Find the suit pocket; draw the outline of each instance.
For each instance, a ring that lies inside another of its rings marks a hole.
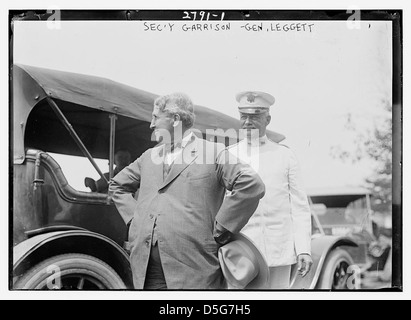
[[[193,208],[198,212],[198,214],[206,212],[207,204],[207,200],[211,191],[214,187],[213,181],[212,177],[213,177],[212,173],[207,171],[199,171],[191,172],[186,175],[184,182],[184,186],[181,187],[179,191],[188,207]]]
[[[203,173],[205,174],[193,175],[189,176],[189,181],[193,181],[202,180],[209,178],[211,175],[211,173]]]

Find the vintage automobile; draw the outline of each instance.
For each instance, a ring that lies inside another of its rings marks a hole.
[[[325,265],[320,267],[321,273],[317,270],[320,281],[315,284],[315,288],[320,289],[361,289],[361,275],[370,266],[370,258],[369,249],[370,245],[376,239],[373,235],[370,202],[370,191],[366,189],[358,187],[344,187],[342,188],[319,188],[308,190],[314,222],[313,226],[317,225],[319,227],[313,229],[313,237],[312,244],[313,255],[323,254],[322,250],[317,248],[318,244],[325,239],[332,237],[339,238],[343,237],[347,242],[356,245],[350,245],[344,244],[323,258]]]
[[[13,277],[9,286],[15,289],[47,289],[51,288],[74,289],[117,289],[132,288],[132,283],[127,250],[125,246],[127,238],[127,229],[111,199],[109,194],[83,191],[74,188],[70,185],[62,168],[52,155],[73,155],[89,159],[99,176],[105,179],[96,159],[108,159],[110,164],[110,178],[113,174],[113,159],[116,146],[127,146],[134,159],[157,143],[152,141],[149,127],[154,100],[157,95],[102,78],[23,65],[13,65],[11,71],[12,146],[14,159],[13,168],[12,206],[10,212],[13,251],[12,256]],[[229,144],[231,140],[238,141],[236,133],[240,126],[239,120],[201,106],[196,106],[195,132],[205,138]],[[285,136],[269,131],[270,138],[280,142]]]
[[[113,174],[113,162],[116,145],[127,145],[134,159],[156,144],[152,139],[149,127],[153,103],[157,95],[103,78],[24,65],[12,65],[11,70],[11,115],[12,137],[10,141],[14,159],[12,168],[13,180],[11,191],[10,226],[11,266],[10,289],[30,289],[104,290],[132,289],[132,280],[127,249],[127,228],[108,194],[78,190],[69,184],[66,174],[53,155],[68,155],[82,157],[90,162],[100,177],[104,179],[104,175],[96,159],[105,159],[109,161],[109,179]],[[313,289],[318,288],[333,289],[346,288],[347,276],[340,272],[353,262],[346,248],[357,246],[353,239],[345,236],[326,235],[317,217],[313,214],[313,252],[314,266],[309,275],[302,279],[293,272],[292,289]],[[240,121],[216,111],[196,105],[196,132],[205,138],[223,142],[227,145],[237,141],[237,136],[231,129],[239,130]],[[278,143],[284,139],[283,135],[269,131],[268,136]]]

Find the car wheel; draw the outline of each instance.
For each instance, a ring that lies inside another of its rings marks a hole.
[[[81,254],[70,253],[52,257],[36,265],[23,274],[16,282],[14,286],[15,289],[35,289],[46,290],[51,289],[74,290],[87,290],[110,289],[126,289],[126,285],[114,270],[106,263],[92,256]]]
[[[353,259],[348,252],[342,249],[337,248],[329,253],[324,263],[320,277],[316,287],[318,289],[345,290],[356,289],[357,284],[351,285],[352,281],[350,278],[353,274],[349,267],[354,265]]]

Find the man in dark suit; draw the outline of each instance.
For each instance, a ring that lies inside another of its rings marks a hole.
[[[228,242],[231,236],[239,232],[254,212],[265,191],[263,182],[251,167],[240,162],[229,153],[222,144],[213,143],[199,138],[190,130],[194,122],[193,102],[184,94],[177,93],[160,97],[155,102],[150,126],[156,138],[161,144],[146,151],[134,162],[124,169],[111,180],[110,187],[114,202],[126,223],[131,223],[129,231],[129,240],[131,245],[130,256],[135,289],[224,289],[225,285],[217,254],[219,247]],[[132,196],[138,189],[139,193],[137,201]],[[231,191],[230,196],[224,197],[226,189]]]

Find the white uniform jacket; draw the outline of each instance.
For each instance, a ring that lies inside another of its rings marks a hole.
[[[246,235],[252,239],[263,254],[270,267],[288,265],[296,263],[296,256],[303,253],[311,254],[311,214],[308,199],[302,183],[298,162],[294,153],[286,146],[273,142],[266,137],[262,137],[251,144],[247,143],[246,138],[228,149],[231,152],[243,161],[251,165],[260,176],[265,184],[266,188],[265,196],[260,200],[259,206],[242,231]]]

